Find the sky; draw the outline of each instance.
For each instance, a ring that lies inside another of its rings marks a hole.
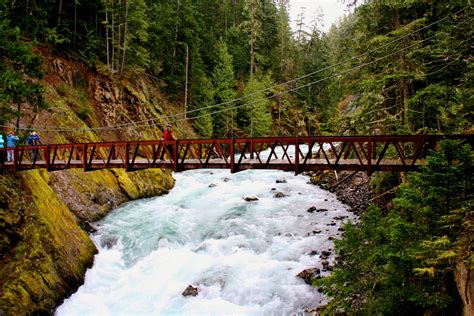
[[[337,22],[338,18],[349,12],[347,11],[346,5],[342,3],[342,0],[290,0],[290,14],[291,26],[294,32],[297,28],[296,21],[298,19],[298,15],[304,10],[304,23],[310,26],[314,25],[314,22],[319,11],[323,15],[322,20],[323,25],[321,29],[325,32],[328,31],[332,24]],[[306,9],[302,9],[303,6]]]

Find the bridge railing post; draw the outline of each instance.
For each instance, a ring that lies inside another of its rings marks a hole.
[[[231,165],[230,167],[231,173],[235,173],[236,172],[235,167],[235,154],[234,150],[235,140],[232,136],[231,140],[230,149],[230,161]]]
[[[49,171],[51,170],[50,161],[50,146],[49,143],[46,147],[44,157],[46,165],[47,170]]]
[[[88,171],[88,167],[87,164],[88,166],[87,152],[88,148],[87,150],[87,145],[85,142],[83,145],[83,156],[82,154],[83,169],[84,171]]]
[[[250,159],[254,159],[254,145],[252,140],[250,140],[250,144],[249,148],[250,152]]]
[[[178,162],[179,156],[178,158],[179,149],[178,151],[179,142],[180,141],[176,140],[173,149],[173,169],[176,173],[178,170]]]
[[[300,170],[299,165],[299,143],[300,145],[299,135],[297,135],[295,143],[295,175],[298,175]]]
[[[130,153],[129,151],[130,147],[130,143],[128,142],[126,142],[125,145],[125,168],[126,172],[130,171]]]
[[[368,155],[367,168],[367,174],[370,178],[372,171],[372,141],[371,136],[368,136],[368,150],[367,157]]]
[[[18,149],[19,148],[15,147],[13,149],[13,160],[14,170],[17,171],[18,169]]]

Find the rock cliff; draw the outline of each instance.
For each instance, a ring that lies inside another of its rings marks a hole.
[[[135,199],[167,193],[175,184],[170,172],[157,169],[151,169],[127,173],[122,169],[87,172],[80,170],[55,171],[50,172],[35,170],[25,172],[0,174],[0,315],[52,314],[56,306],[82,284],[86,269],[93,264],[93,257],[97,250],[85,231],[89,227],[88,222],[98,220],[122,203]],[[53,56],[43,48],[40,52],[44,57],[44,70],[46,75],[44,80],[45,98],[50,106],[48,110],[37,113],[35,109],[24,106],[25,112],[20,121],[21,126],[35,126],[44,143],[54,143],[149,139],[158,139],[162,137],[161,131],[167,120],[165,113],[173,110],[174,105],[167,103],[151,81],[147,81],[144,77],[131,74],[129,78],[115,78],[77,62],[61,57]],[[191,128],[184,123],[175,128],[177,134],[193,136]],[[126,128],[118,129],[114,127],[124,124]],[[135,121],[148,122],[137,126]],[[20,132],[20,136],[26,137],[26,131]],[[100,130],[96,127],[109,127]]]

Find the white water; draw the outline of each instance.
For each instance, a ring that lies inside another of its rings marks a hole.
[[[175,174],[176,186],[168,195],[129,203],[117,209],[98,224],[99,230],[92,237],[99,249],[93,266],[86,274],[85,284],[56,310],[56,315],[85,315],[230,314],[287,314],[300,311],[307,307],[315,307],[325,302],[325,297],[295,276],[303,270],[313,266],[321,267],[320,255],[310,256],[308,252],[332,249],[334,244],[327,237],[339,235],[340,221],[334,220],[335,215],[353,217],[334,195],[307,183],[308,177],[277,171],[246,171],[230,175],[228,171],[197,170]],[[200,288],[197,297],[184,297],[180,294],[190,284]],[[328,212],[306,212],[310,206],[328,209]],[[256,195],[260,200],[248,203],[242,197]],[[284,192],[285,198],[273,198],[275,192]],[[286,179],[288,183],[276,183],[276,179]],[[318,229],[321,233],[313,234]]]

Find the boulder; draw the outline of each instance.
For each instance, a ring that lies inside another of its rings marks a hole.
[[[320,257],[320,259],[325,260],[329,257],[331,253],[328,251],[322,251]]]
[[[308,210],[306,211],[311,213],[317,210],[318,209],[314,206],[310,207],[309,209],[306,209]]]
[[[306,283],[311,285],[313,279],[318,278],[320,273],[320,269],[318,268],[310,268],[306,269],[297,274],[297,277],[301,278]]]
[[[285,179],[278,179],[277,178],[276,183],[287,183],[287,180]]]
[[[282,198],[287,196],[282,192],[278,192],[276,193],[275,193],[273,197],[276,198]]]
[[[248,197],[244,197],[244,200],[248,202],[255,201],[259,200],[258,197],[254,196],[246,196]]]
[[[324,261],[321,263],[323,267],[323,271],[332,271],[333,269],[331,265],[330,265],[328,261]]]
[[[212,183],[211,184],[210,183],[208,187],[211,188],[216,187],[216,184]]]
[[[189,296],[197,296],[199,291],[197,287],[193,287],[192,285],[188,285],[188,286],[182,293],[182,295],[186,297]]]

